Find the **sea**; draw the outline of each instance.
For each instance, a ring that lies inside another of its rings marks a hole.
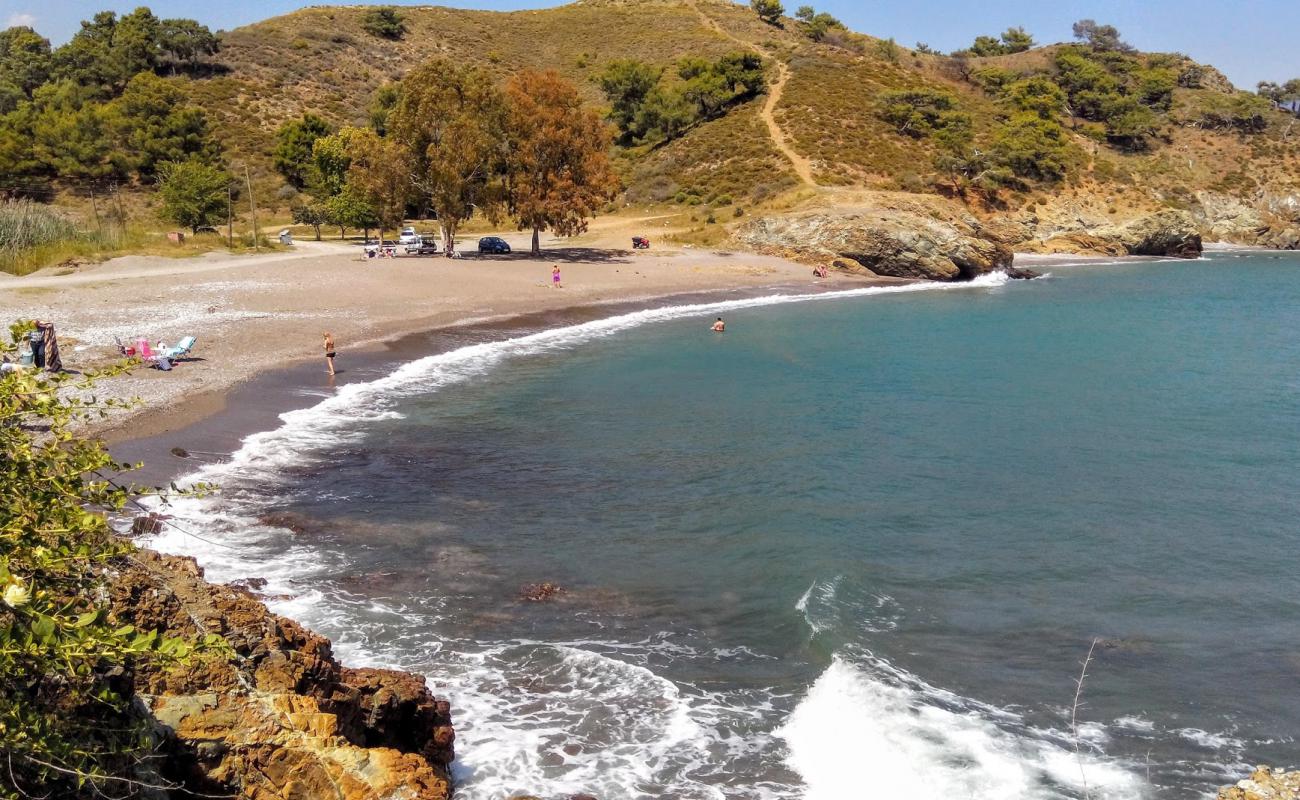
[[[1192,261],[1141,259],[1051,264],[1041,279],[798,291],[665,304],[472,340],[394,365],[322,394],[185,478],[219,484],[216,494],[176,499],[167,510],[174,524],[147,544],[197,557],[215,581],[262,578],[269,606],[330,637],[345,664],[415,670],[453,704],[458,756],[452,772],[462,800],[589,793],[600,798],[910,798],[1199,798],[1244,776],[1255,763],[1300,764],[1300,254],[1223,251]],[[543,582],[561,589],[544,602],[525,598]]]

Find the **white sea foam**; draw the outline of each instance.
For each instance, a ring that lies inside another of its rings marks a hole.
[[[1078,764],[1061,742],[1004,729],[1015,716],[922,684],[879,663],[873,673],[838,658],[816,682],[776,737],[772,731],[796,701],[762,689],[717,694],[673,683],[637,661],[637,653],[661,649],[664,643],[648,642],[632,646],[609,643],[445,643],[432,682],[452,696],[465,758],[456,765],[460,796],[473,799],[505,796],[523,790],[553,794],[589,790],[608,797],[789,798],[802,792],[794,775],[780,768],[788,743],[788,763],[805,779],[809,800],[897,793],[911,797],[1053,797],[1056,787],[1078,788]],[[177,523],[148,543],[161,550],[196,555],[215,581],[255,575],[267,579],[271,607],[335,636],[339,655],[351,663],[402,667],[409,652],[427,656],[439,643],[426,641],[437,620],[371,600],[356,604],[331,585],[346,557],[296,542],[292,533],[257,520],[262,511],[273,506],[282,471],[361,438],[366,423],[398,417],[393,401],[471,379],[510,359],[560,350],[643,325],[770,305],[931,291],[978,290],[1002,286],[1007,276],[995,273],[965,284],[874,287],[815,295],[782,295],[650,309],[497,342],[477,344],[410,362],[377,381],[347,385],[314,406],[282,415],[280,428],[249,436],[227,462],[205,466],[186,480],[216,482],[228,490],[212,498],[178,498],[170,510]],[[1089,755],[1084,764],[1097,797],[1130,797],[1139,794],[1137,780],[1120,767]],[[799,603],[811,626],[838,586],[836,581],[812,584]],[[360,619],[372,626],[421,628],[419,633],[384,637],[403,641],[402,652],[384,652]],[[874,605],[890,620],[892,599],[878,594]],[[753,778],[745,788],[735,786],[735,764]],[[243,498],[238,489],[256,486],[258,499]],[[205,542],[179,530],[202,532]]]
[[[912,686],[897,683],[837,656],[777,734],[789,743],[789,763],[806,781],[806,800],[837,800],[848,797],[907,797],[916,800],[948,800],[953,797],[1046,798],[1078,796],[1085,780],[1093,797],[1132,798],[1144,796],[1145,782],[1119,764],[1087,753],[1079,757],[1062,741],[1008,730],[965,703],[951,704],[951,694],[912,680]]]

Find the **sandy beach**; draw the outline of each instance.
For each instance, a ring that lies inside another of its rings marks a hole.
[[[357,243],[299,241],[289,250],[249,256],[209,255],[197,258],[126,257],[90,266],[66,275],[50,269],[22,278],[0,275],[0,305],[8,319],[36,318],[56,323],[65,369],[82,370],[104,366],[119,358],[114,339],[173,343],[190,334],[199,339],[192,355],[169,372],[143,367],[103,384],[105,394],[141,400],[139,407],[108,417],[97,429],[110,441],[144,437],[184,427],[221,409],[230,390],[268,369],[317,358],[323,375],[322,332],[331,331],[338,345],[337,368],[345,375],[352,357],[414,332],[573,307],[633,302],[684,293],[749,289],[766,286],[815,286],[808,266],[776,257],[689,248],[626,249],[620,225],[592,225],[597,232],[576,240],[544,240],[541,259],[528,257],[526,234],[502,234],[517,252],[502,257],[468,253],[474,241],[461,242],[465,258],[413,257],[363,260]],[[835,277],[821,283],[860,285],[890,280]],[[563,289],[551,287],[551,267],[561,266]]]

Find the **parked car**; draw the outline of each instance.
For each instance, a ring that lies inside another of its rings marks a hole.
[[[508,254],[512,252],[509,244],[499,237],[495,236],[488,236],[480,239],[478,245],[479,253]]]
[[[404,245],[408,245],[414,242],[420,238],[420,234],[417,233],[414,227],[404,227],[399,234],[399,244]]]
[[[418,235],[415,239],[405,244],[405,252],[409,255],[431,255],[438,253],[438,245],[436,239],[428,238]]]

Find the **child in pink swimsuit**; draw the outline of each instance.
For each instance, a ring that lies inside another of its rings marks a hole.
[[[562,288],[561,281],[561,271],[558,264],[553,266],[552,273],[552,282],[554,288]]]

